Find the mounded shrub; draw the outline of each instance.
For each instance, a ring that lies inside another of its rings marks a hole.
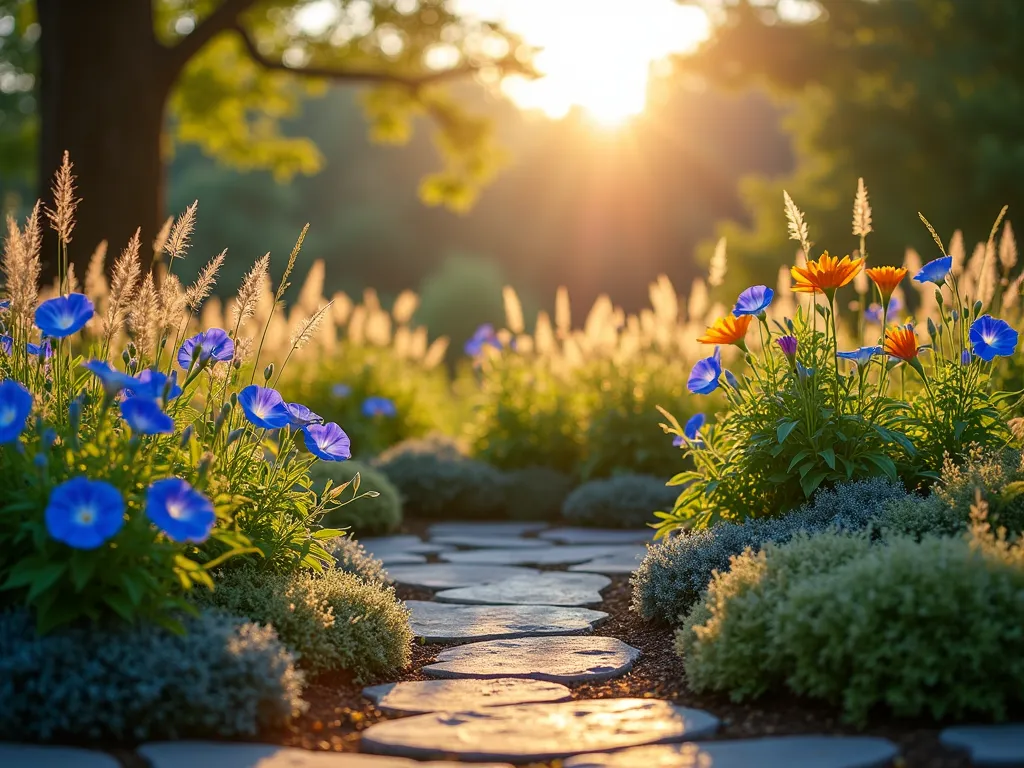
[[[426,454],[453,461],[468,455],[463,445],[453,437],[439,433],[432,433],[424,437],[408,439],[393,445],[379,454],[372,463],[375,467],[381,467],[409,454]]]
[[[531,467],[505,472],[505,504],[509,518],[513,519],[555,522],[559,519],[563,503],[572,491],[575,484],[570,476],[556,470],[544,467]]]
[[[927,535],[953,536],[962,533],[966,530],[966,519],[957,512],[951,509],[937,496],[933,494],[926,497],[911,495],[891,501],[884,505],[872,525],[883,537],[898,536],[908,536],[918,540]]]
[[[396,598],[393,587],[363,581],[355,575],[334,568],[321,573],[302,571],[289,574],[277,574],[248,565],[225,572],[216,582],[216,590],[199,598],[232,613],[275,628],[282,642],[297,655],[298,665],[314,674],[332,671],[348,671],[360,682],[405,668],[410,659],[412,636],[407,607]]]
[[[381,562],[370,555],[361,544],[350,536],[346,535],[330,542],[326,549],[335,557],[335,567],[340,570],[354,575],[367,583],[382,584],[386,581],[384,568]]]
[[[505,478],[502,472],[481,461],[460,457],[408,450],[381,455],[378,467],[399,490],[402,496],[405,515],[411,519],[495,519],[506,515]]]
[[[321,519],[321,525],[330,528],[350,529],[353,535],[364,536],[382,535],[394,532],[400,527],[402,520],[402,501],[399,491],[382,472],[366,464],[352,460],[340,462],[316,462],[310,469],[312,488],[318,495],[322,493],[329,479],[335,487],[350,481],[359,473],[359,495],[374,492],[376,496],[364,496],[331,511]]]
[[[281,644],[274,629],[214,611],[183,619],[187,634],[178,635],[151,624],[128,628],[63,628],[44,636],[37,635],[33,618],[24,610],[0,614],[0,739],[134,742],[157,739],[250,737],[282,727],[307,706],[300,697],[304,676],[295,668],[293,655]]]
[[[562,518],[573,525],[615,528],[641,528],[654,521],[654,512],[671,509],[678,494],[677,489],[666,486],[663,479],[645,475],[623,474],[611,478],[587,482],[580,486],[567,497],[562,508]]]
[[[953,517],[961,522],[961,528],[967,528],[970,517],[971,506],[975,501],[976,489],[980,490],[989,508],[989,520],[994,527],[1002,526],[1012,533],[1024,533],[1024,496],[1020,484],[1024,479],[1024,457],[1020,451],[1008,449],[994,454],[986,454],[978,447],[969,452],[968,460],[962,465],[958,465],[947,459],[942,470],[940,483],[935,486],[934,493],[945,505]]]
[[[864,529],[886,503],[906,497],[903,487],[882,478],[873,478],[842,485],[817,493],[809,504],[782,517],[753,519],[740,523],[720,523],[704,530],[674,535],[652,547],[631,579],[633,589],[632,608],[647,620],[677,623],[701,597],[716,570],[723,571],[729,568],[731,558],[750,548],[757,552],[765,542],[786,542],[798,531],[814,532],[830,529],[855,531]]]

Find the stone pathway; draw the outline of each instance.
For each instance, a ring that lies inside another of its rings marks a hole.
[[[437,590],[485,584],[538,573],[537,570],[510,566],[496,566],[437,563],[431,564],[390,567],[387,570],[389,576],[394,582],[408,586]]]
[[[567,701],[572,697],[570,689],[560,684],[534,680],[513,678],[491,679],[445,679],[421,681],[410,681],[373,686],[364,689],[364,695],[376,704],[381,711],[391,714],[418,714],[450,710],[473,710],[477,708],[518,704]]]
[[[552,635],[564,635],[588,632],[609,617],[607,613],[587,609],[544,605],[459,605],[420,601],[406,601],[411,613],[411,626],[417,639],[427,644],[438,643],[443,644]]]
[[[612,583],[603,575],[556,572],[536,572],[490,583],[446,590],[436,593],[435,599],[442,602],[487,605],[532,605],[577,606],[597,605],[602,602],[601,591]]]

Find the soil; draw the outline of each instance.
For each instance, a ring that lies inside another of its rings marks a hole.
[[[791,697],[771,696],[750,704],[735,704],[724,697],[695,694],[686,687],[682,663],[673,650],[673,630],[648,624],[629,611],[630,589],[627,576],[618,576],[604,593],[605,599],[600,608],[611,617],[595,630],[595,634],[616,637],[643,651],[630,674],[606,682],[570,685],[575,699],[638,697],[662,698],[684,706],[704,709],[718,716],[724,724],[716,738],[731,739],[775,735],[812,734],[876,735],[890,739],[901,746],[904,768],[970,768],[968,757],[942,747],[937,739],[941,726],[908,722],[887,723],[882,717],[862,731],[841,723],[835,710],[823,705]],[[304,694],[311,708],[281,739],[282,744],[310,749],[341,751],[358,751],[361,731],[386,717],[360,695],[362,686],[347,677],[327,676],[315,680]],[[427,679],[417,671],[448,645],[414,646],[412,666],[399,680]],[[398,588],[401,599],[430,599],[432,593],[426,590]]]

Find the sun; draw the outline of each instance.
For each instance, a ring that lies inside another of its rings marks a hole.
[[[652,67],[673,53],[691,49],[708,36],[709,24],[706,14],[699,7],[682,5],[675,0],[461,0],[459,7],[465,11],[500,20],[530,43],[541,48],[535,63],[545,77],[532,81],[509,77],[502,86],[509,97],[523,109],[538,109],[551,118],[559,118],[578,106],[599,126],[616,128],[642,112],[646,105],[647,87]]]

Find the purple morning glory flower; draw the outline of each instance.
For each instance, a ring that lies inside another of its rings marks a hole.
[[[225,330],[218,328],[211,328],[183,341],[177,355],[177,362],[183,369],[188,370],[194,365],[201,366],[211,360],[218,362],[230,362],[234,356],[234,342]],[[201,345],[201,351],[198,360],[194,361],[195,349]]]
[[[941,286],[952,269],[953,256],[945,256],[936,259],[924,265],[913,278],[913,280],[922,283],[930,282],[935,284]]]
[[[145,511],[148,518],[173,541],[182,542],[202,543],[207,539],[216,520],[216,515],[212,502],[203,494],[195,489],[184,480],[176,477],[169,477],[152,483],[147,490]]]
[[[59,296],[45,301],[36,309],[34,318],[35,324],[45,335],[54,338],[63,338],[71,335],[82,329],[85,325],[94,315],[94,306],[90,299],[81,293],[72,293],[65,296]]]
[[[704,443],[699,436],[699,432],[705,424],[706,418],[703,413],[697,413],[688,420],[684,426],[683,432],[686,438],[692,443],[695,448],[704,448]]]
[[[352,389],[349,385],[342,383],[338,383],[332,386],[332,396],[336,398],[341,399],[348,397],[351,393]]]
[[[785,356],[792,361],[795,357],[797,350],[798,342],[795,336],[789,335],[777,338],[776,342]]]
[[[699,360],[693,367],[686,387],[691,393],[707,395],[719,387],[719,378],[722,374],[720,348],[716,347],[713,356]]]
[[[479,326],[472,336],[464,345],[464,352],[471,357],[476,357],[481,354],[485,346],[491,346],[500,350],[503,346],[498,338],[493,325],[486,323]]]
[[[301,427],[306,425],[323,421],[322,417],[310,410],[307,406],[297,403],[288,403],[287,406],[291,416],[291,420],[290,425],[294,427]]]
[[[986,314],[974,321],[969,330],[969,338],[975,355],[987,362],[991,361],[997,356],[1009,356],[1014,353],[1018,342],[1018,332],[1003,320],[992,317]]]
[[[865,321],[875,324],[881,324],[883,319],[881,305],[877,303],[873,303],[865,310]],[[895,296],[890,299],[886,312],[886,318],[890,320],[900,312],[903,307],[902,302]]]
[[[852,361],[858,366],[863,366],[870,362],[873,356],[883,354],[882,346],[865,346],[852,351],[838,352],[837,357],[843,359]]]
[[[174,430],[174,421],[170,416],[163,412],[159,403],[155,400],[145,397],[128,397],[120,405],[121,415],[134,433],[146,435],[165,434],[171,434]]]
[[[961,364],[965,366],[970,364],[972,357],[972,353],[969,349],[964,349],[961,354]]]
[[[48,339],[44,339],[40,344],[35,344],[30,342],[26,343],[26,350],[29,356],[37,357],[41,355],[45,359],[51,358],[53,354],[53,349]]]
[[[177,372],[172,370],[169,375],[159,371],[147,368],[140,372],[126,387],[126,393],[131,396],[170,401],[176,398],[182,394],[182,389],[177,383]]]
[[[393,417],[398,413],[395,404],[390,399],[380,396],[371,396],[364,399],[361,409],[363,415],[369,418],[380,416],[385,417]]]
[[[310,424],[302,428],[303,439],[308,450],[319,458],[329,461],[343,461],[351,458],[351,446],[349,437],[335,422],[324,424]]]
[[[134,383],[135,379],[128,374],[113,368],[106,361],[95,359],[82,363],[82,367],[87,369],[99,379],[107,395],[112,396]]]
[[[32,410],[33,400],[31,393],[21,383],[11,379],[0,382],[0,445],[12,442],[18,439],[24,429],[28,417]]]
[[[292,421],[292,414],[279,392],[271,388],[267,388],[256,385],[249,385],[238,394],[238,403],[242,408],[247,420],[255,426],[267,429],[278,429],[288,426]]]
[[[124,501],[118,490],[112,485],[104,481],[96,481],[83,477],[75,477],[60,484],[51,491],[44,515],[47,529],[52,538],[75,549],[90,550],[96,549],[119,532],[124,523]]]
[[[743,291],[739,296],[733,310],[733,315],[737,317],[744,315],[758,315],[766,310],[773,300],[774,290],[763,285],[755,285]]]

